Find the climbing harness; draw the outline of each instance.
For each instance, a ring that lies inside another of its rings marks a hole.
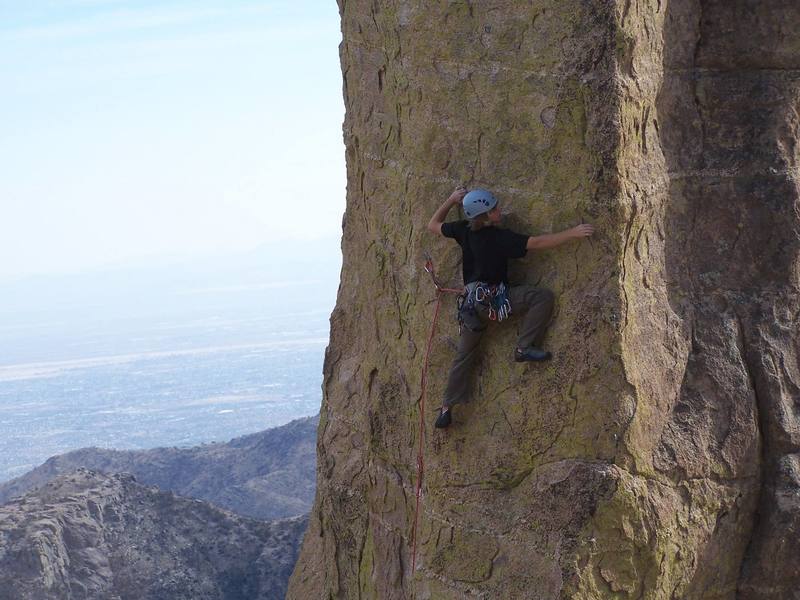
[[[486,307],[489,320],[503,321],[511,314],[512,309],[507,287],[504,283],[496,284],[489,284],[485,282],[470,282],[465,288],[465,293],[459,296],[458,307],[458,318],[460,327],[466,327],[472,331],[481,331],[487,326],[479,316],[476,304]]]
[[[508,287],[503,283],[491,285],[481,282],[474,288],[475,301],[488,307],[488,315],[490,320],[504,321],[511,313],[511,303],[508,294]]]
[[[436,290],[436,305],[431,330],[429,336],[422,373],[421,384],[419,439],[417,462],[417,478],[415,490],[415,507],[412,534],[412,573],[415,569],[417,541],[417,527],[421,493],[422,480],[424,473],[424,463],[425,413],[425,405],[428,365],[433,339],[438,318],[442,295],[449,293],[462,295],[465,291],[461,289],[445,288],[439,283],[434,270],[432,259],[429,254],[425,252],[425,270],[430,274]]]

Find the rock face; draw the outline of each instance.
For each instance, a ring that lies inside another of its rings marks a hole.
[[[341,0],[348,191],[343,233],[344,268],[325,365],[315,506],[288,598],[529,598],[800,599],[800,334],[800,195],[797,182],[800,90],[800,4],[787,0],[566,0],[447,2]],[[559,303],[545,343],[556,355],[549,366],[521,366],[511,362],[516,320],[497,326],[484,338],[473,403],[458,408],[448,433],[430,430],[456,340],[456,324],[445,318],[434,339],[424,431],[419,428],[420,375],[436,299],[422,258],[429,249],[443,278],[458,281],[458,247],[425,232],[428,218],[458,182],[495,190],[513,229],[533,234],[561,229],[585,220],[595,223],[599,234],[590,240],[528,257],[511,273],[516,281],[536,282],[555,290]],[[411,570],[417,440],[424,438],[425,464],[416,564]]]
[[[31,493],[0,508],[0,597],[21,600],[59,600],[83,598],[169,600],[273,600],[283,597],[307,519],[303,517],[268,523],[238,517],[200,501],[186,499],[139,485],[130,475],[108,476],[82,470],[59,478]]]
[[[83,449],[51,458],[39,467],[19,478],[0,484],[0,504],[43,485],[52,479],[81,467],[106,473],[131,473],[142,483],[181,495],[205,500],[241,515],[267,520],[308,514],[313,499],[315,482],[315,434],[319,417],[295,420],[283,426],[235,439],[227,443],[206,445],[193,448],[160,448],[142,451],[118,451],[94,448]]]

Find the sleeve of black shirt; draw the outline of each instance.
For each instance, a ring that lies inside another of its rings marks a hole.
[[[453,222],[447,222],[442,224],[441,229],[442,235],[446,237],[458,240],[466,222],[462,221],[455,221]]]
[[[520,258],[525,256],[527,252],[527,243],[529,236],[517,233],[510,230],[504,230],[504,234],[501,239],[502,246],[505,253],[508,258]]]

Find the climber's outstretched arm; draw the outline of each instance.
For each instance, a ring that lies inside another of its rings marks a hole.
[[[590,224],[582,224],[558,233],[529,237],[526,246],[527,250],[537,250],[553,248],[561,245],[571,240],[578,239],[591,236],[594,232],[594,226]]]
[[[441,235],[441,227],[450,209],[454,206],[460,204],[467,191],[463,186],[459,186],[441,206],[437,210],[432,217],[427,227],[428,230],[436,234]]]

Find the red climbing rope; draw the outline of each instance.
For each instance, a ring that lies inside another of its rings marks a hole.
[[[419,443],[417,459],[417,478],[415,492],[415,507],[412,534],[412,574],[415,569],[416,561],[417,537],[417,527],[421,494],[422,480],[424,473],[424,450],[425,426],[425,403],[429,360],[433,339],[438,318],[442,295],[448,293],[461,294],[464,290],[442,287],[436,277],[431,257],[426,254],[425,270],[430,274],[436,289],[436,306],[428,341],[422,373],[421,384],[421,395],[419,412],[420,416],[419,431]]]

